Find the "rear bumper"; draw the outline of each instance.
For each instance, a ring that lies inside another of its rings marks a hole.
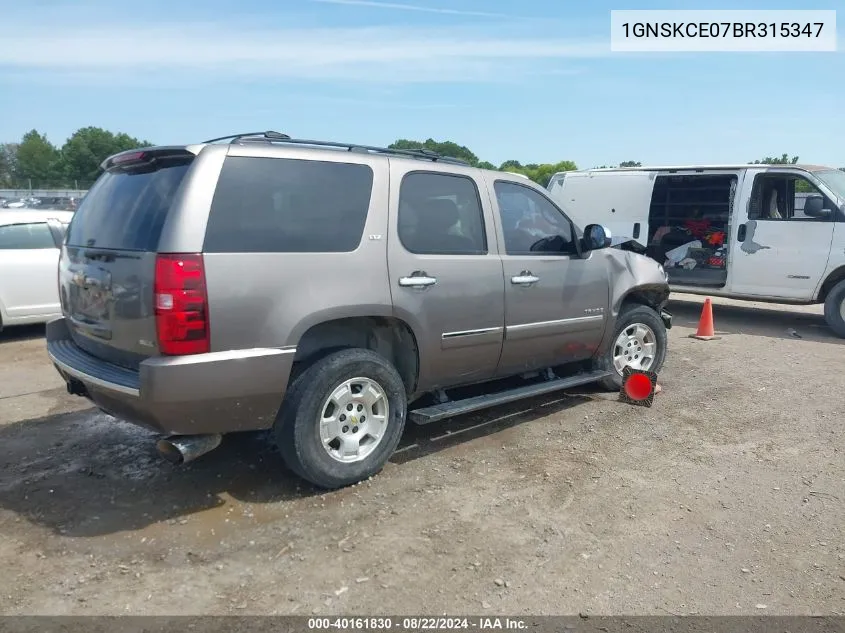
[[[46,334],[48,355],[56,368],[66,381],[70,392],[87,397],[99,407],[114,416],[165,434],[177,435],[232,432],[267,429],[274,423],[289,379],[296,348],[267,348],[218,352],[193,356],[149,358],[141,363],[137,372],[101,360],[84,352],[72,341],[64,317],[48,322]]]

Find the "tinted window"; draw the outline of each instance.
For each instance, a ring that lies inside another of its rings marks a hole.
[[[569,221],[546,197],[529,187],[505,181],[497,181],[494,185],[503,227],[505,246],[508,255],[529,255],[574,254],[576,251],[572,225]]]
[[[410,173],[404,177],[400,188],[398,222],[398,233],[401,242],[408,251],[418,254],[456,254],[460,255],[485,254],[487,250],[483,216],[478,191],[473,180],[467,177],[432,173]]]
[[[119,250],[150,251],[156,250],[167,213],[185,174],[190,166],[190,159],[178,158],[174,159],[161,159],[155,163],[155,167],[145,166],[130,171],[108,172],[102,175],[85,197],[74,215],[68,230],[67,243],[76,246],[94,246]]]
[[[50,248],[54,249],[57,248],[50,230],[46,223],[31,223],[27,224],[19,224],[0,226],[0,250],[45,249]]]
[[[231,157],[225,161],[214,197],[207,228],[204,250],[208,252],[347,252],[355,250],[360,244],[369,207],[374,174],[368,165],[291,159]]]

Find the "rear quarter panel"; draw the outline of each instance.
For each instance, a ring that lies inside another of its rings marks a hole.
[[[337,318],[360,316],[390,316],[392,312],[386,260],[388,187],[388,161],[372,156],[326,151],[318,159],[369,165],[373,172],[373,185],[368,214],[361,240],[356,250],[342,253],[208,253],[204,255],[209,302],[212,351],[295,346],[306,331],[314,325]],[[231,146],[230,155],[245,156],[266,156],[266,149],[244,146]],[[315,158],[314,152],[297,148],[285,148],[283,158]],[[179,221],[176,226],[196,240],[196,225]]]

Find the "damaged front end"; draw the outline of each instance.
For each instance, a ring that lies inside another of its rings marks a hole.
[[[613,313],[617,314],[625,300],[636,296],[639,302],[652,306],[658,313],[667,329],[672,328],[672,315],[666,309],[669,299],[670,291],[668,273],[662,265],[647,255],[646,248],[635,239],[627,237],[613,237],[609,248],[616,252],[610,259],[611,289]]]
[[[617,248],[624,251],[645,255],[647,251],[646,247],[633,238],[627,237],[612,237],[610,245],[611,248]]]

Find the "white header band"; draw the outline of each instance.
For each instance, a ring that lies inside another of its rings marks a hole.
[[[613,10],[611,14],[611,51],[616,52],[833,52],[837,51],[836,10]]]

